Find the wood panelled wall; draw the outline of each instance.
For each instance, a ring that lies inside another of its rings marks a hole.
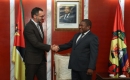
[[[108,72],[108,65],[109,59],[110,47],[112,36],[113,27],[114,23],[114,20],[116,8],[118,1],[119,0],[97,0],[99,1],[93,0],[89,0],[89,19],[92,20],[93,25],[91,30],[99,37],[99,49],[98,58],[97,62],[96,69],[95,73],[99,72]],[[95,79],[95,74],[93,76],[93,80]]]
[[[10,1],[8,0],[0,0],[0,29],[1,27],[0,32],[0,80],[10,80]]]
[[[126,32],[126,40],[127,40],[128,54],[129,55],[129,60],[130,60],[130,31],[129,31],[130,30],[130,10],[129,10],[130,9],[130,0],[125,0],[124,25],[125,26],[125,32]],[[130,61],[129,62],[130,62]]]
[[[116,8],[118,1],[119,0],[89,0],[89,20],[90,18],[93,24],[91,31],[94,33],[99,37],[100,46],[99,44],[99,53],[97,63],[97,67],[95,73],[98,72],[107,72],[108,68],[108,63],[110,46],[112,35],[113,26],[115,13]],[[10,6],[10,1],[8,0],[0,0],[0,25],[1,23],[0,30],[0,64],[0,80],[10,80],[10,40]],[[52,44],[61,44],[69,41],[77,31],[55,31],[54,28],[55,27],[52,19],[52,40]],[[25,23],[27,23],[31,17],[30,12],[33,7],[37,6],[43,8],[45,12],[46,10],[46,0],[23,0],[24,9],[25,15]],[[129,33],[130,27],[130,23],[129,25],[130,19],[130,9],[129,11],[130,5],[130,0],[125,0],[125,4],[124,21],[126,35],[126,39],[127,41],[129,60],[130,58],[130,31]],[[60,52],[62,53],[69,53],[71,49],[68,50],[64,51]],[[53,10],[52,17],[54,20],[54,9],[51,10]],[[95,75],[94,73],[93,80],[95,79]],[[54,0],[51,1],[54,3]],[[46,26],[45,29],[45,33],[46,31]],[[45,23],[46,25],[46,22]],[[46,34],[45,35],[46,37]]]
[[[97,63],[96,67],[96,71],[95,71],[93,76],[93,80],[95,80],[96,74],[98,72],[108,72],[108,67],[109,57],[110,47],[112,36],[113,27],[114,23],[114,20],[116,8],[118,1],[118,0],[89,0],[89,9],[88,7],[89,18],[92,22],[92,27],[91,31],[96,34],[99,38],[99,50]],[[52,37],[52,43],[55,44],[61,44],[69,41],[77,31],[55,31],[54,28],[55,27],[53,24]],[[129,59],[130,57],[130,46],[129,48],[130,42],[129,42],[130,40],[130,36],[127,36],[130,34],[129,30],[130,30],[129,24],[130,18],[130,14],[129,16],[130,12],[129,10],[130,6],[130,2],[129,0],[125,0],[125,16],[124,14],[125,18],[124,20],[125,22],[125,26],[127,41]],[[68,50],[60,52],[62,54],[69,53],[71,49]]]

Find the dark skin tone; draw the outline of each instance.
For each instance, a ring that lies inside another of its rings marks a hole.
[[[80,33],[84,33],[88,31],[89,29],[90,31],[90,26],[86,26],[88,25],[83,21],[81,21],[79,25],[79,31]]]
[[[88,31],[89,29],[90,31],[90,26],[86,26],[88,25],[83,21],[81,21],[81,23],[79,25],[79,31],[80,33],[84,33]],[[93,74],[93,70],[92,69],[88,69],[86,73],[88,75],[92,75]],[[59,50],[59,46],[55,45],[53,45],[58,47],[53,51],[57,52]]]
[[[89,29],[90,31],[90,26],[86,26],[88,25],[83,21],[81,21],[81,23],[79,25],[79,31],[80,33],[84,33],[88,31]],[[88,75],[92,75],[93,74],[93,70],[92,69],[88,69],[86,74]]]

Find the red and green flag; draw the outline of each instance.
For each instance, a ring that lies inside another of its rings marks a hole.
[[[15,80],[25,80],[25,66],[23,60],[23,58],[25,46],[23,33],[24,25],[24,20],[23,11],[22,2],[23,1],[19,0],[18,13],[16,24],[15,29],[14,41],[13,50],[12,57],[12,61],[14,64],[14,74]]]
[[[124,27],[122,16],[120,4],[118,3],[116,10],[115,18],[114,22],[113,33],[113,37],[111,41],[111,45],[109,59],[109,68],[108,72],[111,74],[115,74],[113,75],[115,76],[119,74],[123,74],[128,71],[129,65],[128,55],[127,48],[126,39]]]

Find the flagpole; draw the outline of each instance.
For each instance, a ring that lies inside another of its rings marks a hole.
[[[119,0],[119,3],[121,7],[122,15],[123,23],[124,21],[124,4],[125,6],[124,2],[126,1],[122,0]]]
[[[118,2],[115,15],[114,23],[113,32],[113,37],[111,41],[110,53],[109,58],[109,62],[110,60],[109,65],[109,70],[108,70],[110,74],[109,76],[114,77],[119,77],[117,76],[122,77],[126,77],[129,67],[129,62],[127,48],[126,39],[124,27],[123,17],[121,17],[125,15],[123,14],[122,16],[122,13],[124,13],[124,0],[119,0],[119,4]]]
[[[121,9],[123,22],[124,24],[124,0],[119,0],[119,2]],[[126,75],[122,74],[118,77],[126,77]]]

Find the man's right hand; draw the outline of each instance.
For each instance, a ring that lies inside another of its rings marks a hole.
[[[52,51],[58,52],[59,50],[59,46],[54,44],[54,45],[51,46]]]

